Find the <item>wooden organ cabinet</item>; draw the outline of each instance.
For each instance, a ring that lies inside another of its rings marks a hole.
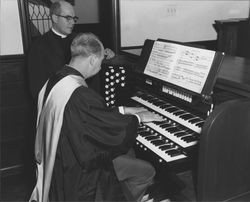
[[[216,20],[214,26],[217,32],[218,47],[217,45],[217,47],[218,51],[222,51],[230,55],[245,57],[250,58],[250,24],[249,19],[231,19],[227,20]]]
[[[119,56],[109,61],[104,61],[101,73],[102,87],[102,92],[108,106],[112,107],[121,105],[138,106],[143,106],[166,117],[166,123],[160,127],[153,123],[142,124],[139,128],[135,148],[137,155],[150,161],[157,169],[157,175],[159,179],[165,180],[165,176],[172,177],[179,172],[184,170],[191,169],[194,175],[198,201],[250,201],[250,177],[248,172],[250,169],[250,161],[248,155],[250,148],[250,140],[249,136],[250,128],[250,60],[243,58],[226,55],[223,60],[217,73],[217,79],[212,91],[212,95],[211,100],[198,101],[191,106],[175,98],[179,95],[175,89],[170,87],[166,87],[171,93],[167,95],[161,92],[162,83],[152,80],[148,80],[144,73],[137,71],[138,65],[142,63],[146,64],[154,42],[146,39],[141,56],[137,59],[131,61],[131,57]],[[211,113],[203,115],[195,110],[202,111],[203,104],[208,104],[208,111],[211,111],[210,106],[214,109]],[[188,101],[189,97],[187,94],[186,98]],[[170,96],[175,93],[177,96]]]

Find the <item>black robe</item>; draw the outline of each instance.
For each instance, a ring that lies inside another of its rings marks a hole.
[[[50,191],[50,200],[65,201],[92,201],[96,200],[115,201],[120,201],[125,199],[123,195],[114,171],[112,160],[119,155],[124,154],[131,148],[135,141],[138,122],[137,117],[130,115],[123,115],[119,113],[117,109],[113,109],[107,108],[103,99],[94,91],[88,88],[81,86],[75,90],[66,105],[64,113],[63,123],[57,150]],[[65,67],[50,79],[45,95],[45,97],[56,82],[65,76],[71,74],[80,75],[79,72],[69,67]]]

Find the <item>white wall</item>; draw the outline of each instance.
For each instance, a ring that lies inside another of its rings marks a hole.
[[[99,16],[98,11],[99,13],[98,6],[98,0],[75,0],[75,7],[74,5],[76,16],[78,16],[79,17],[78,24],[91,23],[98,23],[99,21]]]
[[[22,39],[20,22],[18,6],[17,0],[1,0],[0,5],[0,55],[6,55],[23,54],[23,46]]]
[[[183,1],[177,0],[173,1],[163,0],[120,0],[121,33],[121,47],[132,46],[138,46],[143,45],[145,39],[154,39],[161,38],[171,40],[186,42],[196,41],[215,40],[218,35],[213,27],[214,20],[219,20],[231,18],[244,18],[248,17],[249,11],[249,1],[243,0],[230,0],[226,1],[212,0],[211,1],[197,0],[191,1],[187,0]]]

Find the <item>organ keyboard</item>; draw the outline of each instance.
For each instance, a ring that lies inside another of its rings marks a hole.
[[[165,101],[148,94],[142,92],[138,92],[137,95],[133,96],[131,99],[136,101],[144,106],[145,106],[163,115],[164,116],[168,117],[173,120],[185,126],[198,133],[202,132],[201,131],[201,128],[204,122],[204,121],[201,117],[196,116],[191,113],[184,110]]]

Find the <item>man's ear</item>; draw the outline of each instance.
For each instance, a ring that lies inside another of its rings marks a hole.
[[[51,19],[52,17],[52,22],[58,23],[57,22],[58,18],[59,17],[54,14],[52,14]]]
[[[90,57],[90,63],[93,67],[95,65],[97,58],[96,56],[92,54],[93,55],[88,56]]]

